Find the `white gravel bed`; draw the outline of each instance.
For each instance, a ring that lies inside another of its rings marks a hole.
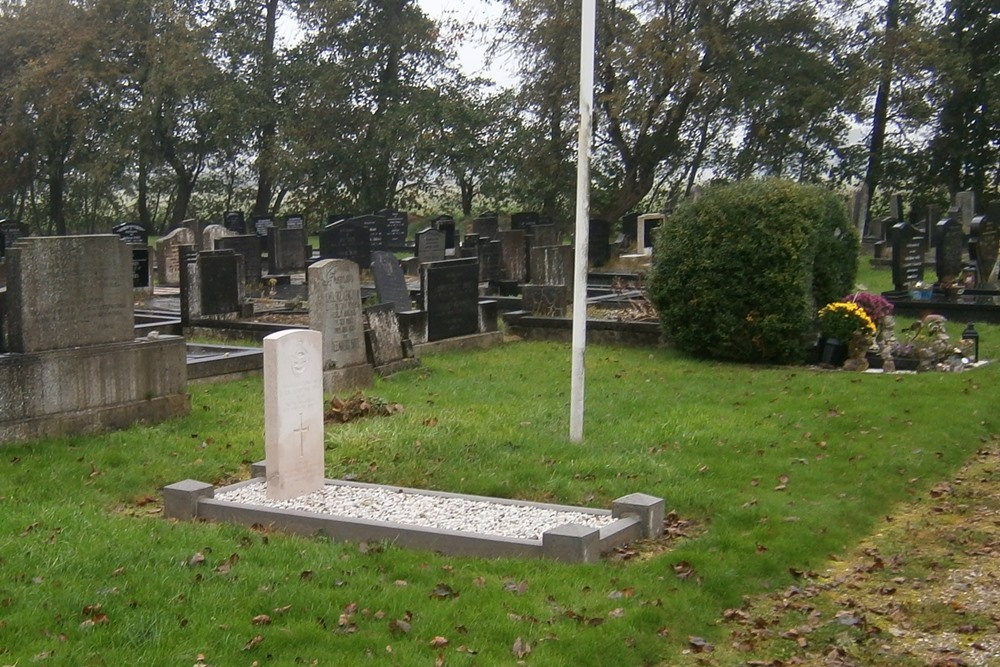
[[[545,531],[566,524],[576,524],[600,528],[615,521],[610,515],[596,515],[582,512],[558,511],[524,505],[514,505],[411,493],[392,488],[370,488],[341,485],[326,485],[320,490],[295,499],[280,501],[266,499],[266,482],[257,482],[216,494],[215,500],[286,510],[296,510],[345,517],[523,539],[540,539]]]

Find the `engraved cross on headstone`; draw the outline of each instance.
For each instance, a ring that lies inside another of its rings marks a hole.
[[[301,411],[300,413],[300,426],[294,429],[293,428],[293,432],[298,433],[300,438],[300,457],[304,457],[304,441],[305,435],[309,430],[309,426],[304,424],[304,417]]]

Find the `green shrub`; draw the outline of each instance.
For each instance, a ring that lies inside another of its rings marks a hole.
[[[803,346],[813,326],[817,306],[835,300],[852,288],[857,270],[858,243],[839,198],[822,188],[775,179],[743,182],[707,189],[699,199],[681,207],[659,233],[649,293],[658,310],[666,338],[683,351],[699,356],[736,361],[790,363],[802,360]]]

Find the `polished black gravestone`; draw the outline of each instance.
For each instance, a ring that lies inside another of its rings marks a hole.
[[[894,225],[891,231],[892,263],[892,276],[895,290],[902,291],[923,280],[923,246],[924,238],[914,226],[908,223],[902,222]]]
[[[479,327],[478,299],[479,295],[479,271],[478,260],[474,258],[450,260],[421,265],[423,305],[427,315],[427,341],[433,341],[478,333]]]
[[[370,269],[372,245],[368,229],[351,219],[336,222],[326,226],[320,236],[320,254],[321,258],[346,259],[355,262],[362,269]]]

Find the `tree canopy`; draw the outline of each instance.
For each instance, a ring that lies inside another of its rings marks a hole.
[[[476,35],[475,26],[446,25],[429,17],[416,0],[30,0],[0,2],[0,218],[22,219],[37,233],[94,232],[128,219],[162,231],[188,217],[219,220],[224,210],[277,213],[293,208],[320,222],[330,211],[363,213],[387,207],[470,216],[485,209],[536,210],[560,223],[573,219],[580,5],[566,0],[501,0],[508,7],[482,57],[511,57],[519,64],[519,82],[510,88],[467,74],[456,56],[456,40]],[[701,182],[775,176],[845,188],[866,182],[870,190],[911,192],[923,201],[945,200],[963,188],[994,196],[1000,183],[1000,8],[999,0],[950,0],[942,5],[905,0],[600,0],[598,6],[591,216],[613,220],[632,210],[668,209]]]

